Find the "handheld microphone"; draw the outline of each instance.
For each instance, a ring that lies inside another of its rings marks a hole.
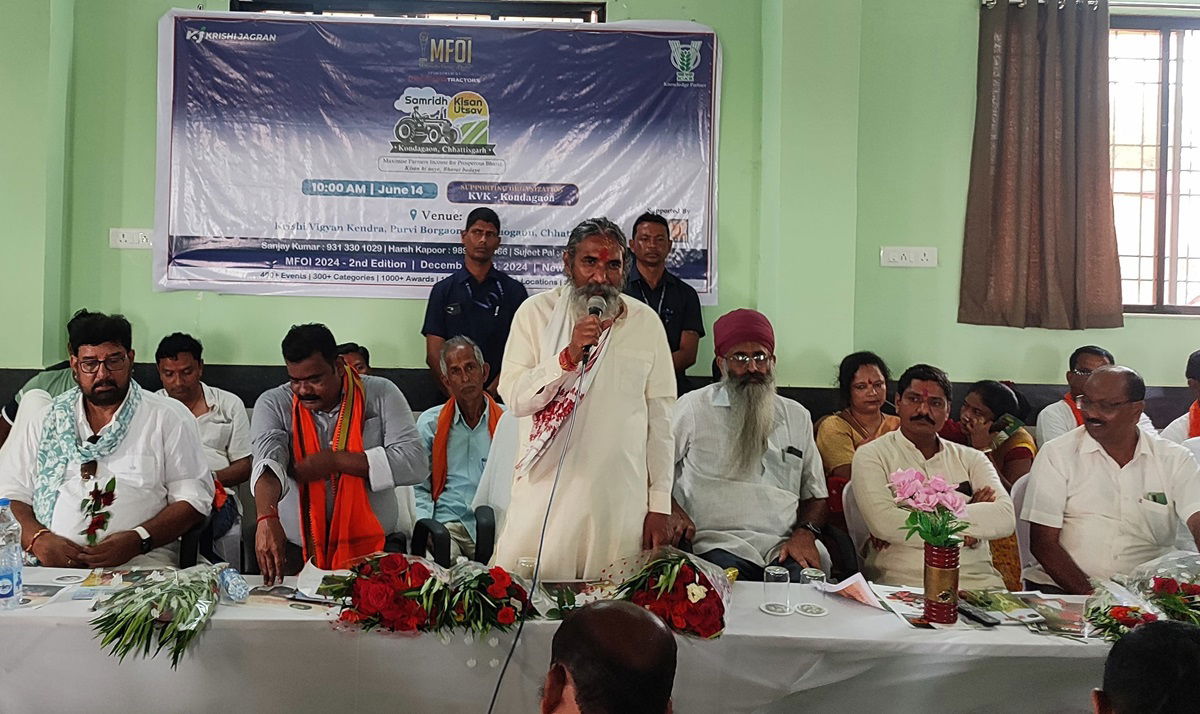
[[[607,306],[607,302],[604,297],[597,295],[593,295],[587,302],[587,311],[589,315],[599,317],[603,314],[604,310]],[[588,362],[592,346],[588,345],[583,348],[582,362],[585,366]]]

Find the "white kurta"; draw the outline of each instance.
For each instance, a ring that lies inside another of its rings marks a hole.
[[[646,512],[670,513],[673,460],[671,412],[676,392],[675,376],[663,326],[654,311],[638,301],[621,296],[624,312],[615,322],[595,368],[595,377],[573,417],[575,426],[566,421],[540,458],[525,470],[515,472],[509,509],[497,541],[495,563],[512,570],[520,557],[536,557],[558,462],[567,449],[544,536],[540,577],[544,579],[597,579],[608,564],[639,553]],[[543,355],[542,339],[559,300],[566,299],[566,286],[527,299],[516,313],[505,350],[499,390],[518,422],[518,459],[529,439],[534,414],[552,400],[559,386],[571,375],[559,367],[558,353],[566,343]]]
[[[718,548],[763,567],[794,531],[801,501],[827,498],[827,489],[820,455],[814,440],[810,413],[796,401],[774,394],[775,421],[758,468],[745,472],[732,472],[729,463],[737,426],[732,421],[729,394],[720,382],[681,396],[674,411],[676,477],[674,488],[676,499],[697,525],[692,548],[699,555]]]

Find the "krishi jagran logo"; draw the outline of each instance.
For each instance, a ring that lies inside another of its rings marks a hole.
[[[465,91],[449,96],[442,94],[432,87],[408,87],[394,105],[402,115],[394,126],[391,153],[479,155],[494,155],[494,144],[489,143],[490,111],[486,99],[475,91]]]

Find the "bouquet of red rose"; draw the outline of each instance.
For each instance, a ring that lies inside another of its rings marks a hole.
[[[1105,608],[1089,608],[1086,614],[1089,624],[1094,633],[1098,633],[1106,639],[1115,642],[1136,627],[1157,620],[1158,616],[1137,606],[1112,605]]]
[[[1156,576],[1151,579],[1150,590],[1146,598],[1170,619],[1200,625],[1200,586],[1194,583],[1182,582],[1174,578]]]
[[[730,583],[722,571],[716,566],[670,547],[658,550],[641,569],[617,588],[617,597],[628,600],[659,616],[669,627],[680,633],[707,639],[719,636],[725,627],[724,616],[732,590]]]
[[[327,576],[318,590],[318,594],[343,601],[343,609],[339,617],[340,621],[361,626],[365,631],[380,627],[399,632],[436,631],[447,624],[450,596],[445,571],[421,558],[399,554],[380,554],[369,555],[353,566],[349,576]]]
[[[448,624],[465,627],[481,637],[493,629],[507,631],[518,621],[526,618],[533,612],[527,588],[501,567],[489,568],[477,562],[463,562],[453,567],[450,572],[452,593],[448,606]]]

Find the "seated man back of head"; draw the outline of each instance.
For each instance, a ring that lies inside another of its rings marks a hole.
[[[215,487],[205,460],[195,419],[176,401],[144,391],[132,378],[133,355],[130,324],[123,316],[89,313],[85,319],[72,320],[70,327],[71,370],[78,385],[53,399],[44,415],[33,418],[0,464],[0,496],[12,500],[12,512],[22,526],[22,547],[47,567],[114,567],[122,565],[177,565],[176,540],[210,512]]]
[[[674,636],[661,620],[644,609],[625,601],[598,601],[583,607],[568,616],[560,626],[553,639],[551,665],[544,684],[541,705],[542,714],[560,713],[599,714],[668,714],[672,711],[671,694],[676,667],[677,648]]]
[[[1139,626],[1113,645],[1105,665],[1102,689],[1094,690],[1092,697],[1096,714],[1182,714],[1195,712],[1200,705],[1200,627],[1176,621],[1158,621]]]

